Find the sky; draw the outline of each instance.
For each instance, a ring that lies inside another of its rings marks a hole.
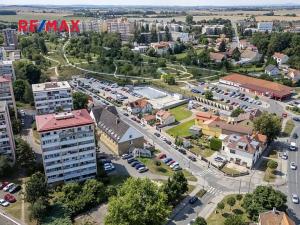
[[[285,5],[294,4],[300,4],[299,0],[253,0],[249,1],[243,0],[194,0],[143,0],[62,0],[50,0],[52,1],[46,0],[0,0],[0,4],[13,5],[15,4],[20,5],[40,4],[44,5],[46,4],[57,5],[159,5],[166,5],[170,6],[174,5],[185,6],[205,6],[210,5],[227,6],[256,5],[264,5],[287,4]]]

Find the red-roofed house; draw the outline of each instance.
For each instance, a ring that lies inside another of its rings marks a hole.
[[[127,111],[131,113],[132,114],[136,114],[143,113],[141,114],[147,113],[151,113],[153,109],[152,105],[146,100],[148,99],[142,98],[132,102],[128,103],[127,106]]]
[[[226,60],[226,58],[225,54],[219,53],[210,52],[210,60],[214,61],[215,62],[222,62],[225,58]]]
[[[281,65],[286,63],[289,59],[290,58],[286,55],[282,53],[276,52],[275,52],[273,56],[273,60],[274,59],[276,60],[278,65],[281,66]]]
[[[94,122],[90,115],[86,109],[82,109],[69,112],[41,115],[36,116],[36,122],[37,130],[40,135],[42,154],[45,174],[47,179],[47,183],[51,185],[72,181],[80,181],[95,177],[97,172],[95,139],[94,132]]]
[[[156,118],[160,123],[160,125],[164,125],[165,126],[170,124],[175,123],[175,118],[173,114],[172,116],[172,113],[168,111],[162,110],[161,110],[156,113]]]

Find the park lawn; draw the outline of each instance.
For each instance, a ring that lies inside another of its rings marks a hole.
[[[291,119],[287,121],[284,129],[284,133],[286,136],[290,136],[290,135],[292,132],[295,126],[294,121],[293,123],[293,119],[292,121]]]
[[[207,224],[210,225],[223,225],[226,218],[227,217],[230,215],[241,215],[245,222],[249,222],[248,215],[241,206],[242,199],[241,201],[236,200],[236,204],[230,209],[230,206],[226,203],[228,198],[232,196],[236,198],[236,194],[231,194],[233,195],[226,195],[222,201],[223,203],[224,201],[225,207],[222,211],[218,210],[217,210],[218,212],[217,213],[213,212],[212,213],[207,220]]]
[[[225,166],[220,170],[227,174],[236,175],[240,174],[240,171],[236,170],[237,169],[230,168],[226,166]]]
[[[162,162],[163,161],[147,158],[137,158],[139,161],[146,165],[150,172],[154,174],[166,176],[172,176],[175,172],[168,166]],[[182,171],[185,176],[187,180],[192,181],[197,181],[197,178],[190,173],[190,172],[186,170],[182,170]],[[160,162],[160,166],[156,165],[156,161]]]
[[[187,104],[186,104],[170,109],[170,112],[174,115],[176,120],[179,121],[183,120],[192,116],[192,112],[191,111],[187,109]]]
[[[189,133],[189,128],[195,124],[194,119],[190,120],[186,122],[182,123],[179,125],[169,129],[166,131],[168,134],[174,137],[186,137],[191,135],[190,131]]]

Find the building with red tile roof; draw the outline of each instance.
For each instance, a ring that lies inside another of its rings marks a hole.
[[[296,223],[284,212],[279,211],[275,209],[272,209],[274,210],[262,213],[259,214],[259,216],[258,225],[296,225]]]
[[[278,83],[260,79],[248,76],[235,73],[226,76],[219,79],[220,83],[228,85],[237,87],[242,91],[249,92],[253,92],[254,94],[268,96],[278,100],[281,100],[287,98],[291,96],[293,90],[292,88]]]

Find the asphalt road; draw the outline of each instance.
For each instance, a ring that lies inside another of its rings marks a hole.
[[[288,169],[288,196],[289,214],[295,218],[298,224],[300,224],[300,219],[299,221],[300,215],[300,204],[296,204],[292,203],[291,199],[291,195],[294,194],[298,194],[296,195],[300,196],[300,175],[299,171],[300,157],[299,149],[300,143],[300,139],[298,138],[297,140],[291,139],[291,140],[296,142],[298,149],[297,151],[289,151],[288,154],[288,160],[290,165],[290,162],[295,162],[298,167],[297,170],[291,170],[289,166]],[[300,123],[296,122],[296,127],[294,131],[295,132],[299,135],[300,135]]]

